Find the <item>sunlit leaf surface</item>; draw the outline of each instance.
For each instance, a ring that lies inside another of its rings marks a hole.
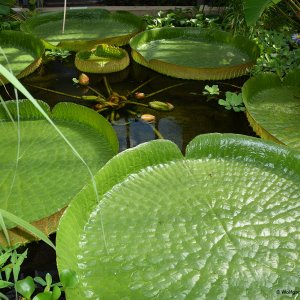
[[[281,82],[277,76],[273,74],[262,74],[253,78],[246,82],[243,88],[243,98],[247,111],[249,121],[257,134],[266,139],[273,140],[287,145],[300,150],[300,70],[296,70],[291,73]]]
[[[37,221],[55,214],[68,205],[72,199],[90,180],[89,172],[82,162],[73,154],[71,149],[48,122],[44,119],[28,101],[21,101],[20,106],[20,147],[18,156],[18,139],[16,123],[9,121],[2,106],[0,108],[0,132],[1,136],[0,159],[1,172],[0,189],[0,207],[30,222]],[[115,134],[110,124],[99,115],[88,109],[71,103],[61,103],[55,107],[52,114],[46,104],[42,104],[58,127],[84,159],[94,174],[98,170],[116,153],[117,143]],[[12,114],[16,115],[16,103],[12,101],[7,103]],[[7,227],[12,228],[15,224],[7,223]],[[52,224],[52,230],[56,225]]]
[[[296,290],[299,283],[299,241],[297,237],[300,227],[299,217],[300,181],[300,153],[294,150],[255,138],[229,134],[210,134],[196,137],[188,146],[185,159],[180,155],[171,142],[150,142],[124,152],[110,161],[96,176],[101,201],[97,203],[90,199],[90,192],[87,188],[73,201],[60,223],[57,240],[58,262],[59,269],[70,268],[75,269],[79,279],[79,287],[67,291],[68,297],[82,299],[225,299],[265,299],[276,295],[276,290],[287,289]],[[72,245],[71,251],[66,245]]]

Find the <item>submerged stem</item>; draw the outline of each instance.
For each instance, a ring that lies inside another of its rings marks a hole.
[[[111,96],[113,92],[113,91],[105,75],[103,78],[106,90],[107,90],[108,96]]]
[[[148,105],[143,103],[132,101],[127,100],[126,103],[127,104],[138,105],[136,106],[150,107]]]
[[[156,135],[159,139],[164,139],[164,138],[161,133],[160,133],[158,129],[154,128],[156,127],[151,124],[140,119],[140,123],[141,122],[150,126]]]
[[[147,98],[155,95],[162,92],[175,87],[180,86],[186,84],[184,83],[180,83],[178,84],[172,85],[168,87],[164,88],[152,93],[145,95],[145,98]]]
[[[105,98],[100,92],[90,86],[88,86],[86,87],[95,93],[99,96],[103,98]]]
[[[241,87],[233,84],[221,82],[218,81],[217,83],[219,84],[231,86],[236,88],[241,89]]]
[[[159,76],[154,76],[156,77],[153,77],[148,80],[144,82],[140,85],[135,88],[136,89],[131,90],[127,96],[131,95],[135,92],[138,91],[138,90],[152,81]]]
[[[81,96],[77,96],[70,94],[66,93],[53,90],[41,87],[34,85],[29,84],[25,84],[25,85],[39,89],[50,92],[55,93],[57,94],[66,96],[71,97],[78,99],[82,99],[82,97]]]

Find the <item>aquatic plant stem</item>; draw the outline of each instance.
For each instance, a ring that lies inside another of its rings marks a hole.
[[[159,139],[164,139],[164,138],[160,132],[159,133],[158,129],[154,128],[156,127],[154,126],[150,124],[149,124],[152,128],[154,132],[157,136]]]
[[[105,75],[103,78],[106,90],[107,90],[108,96],[111,96],[113,92],[113,91]]]
[[[149,107],[149,105],[147,104],[142,103],[134,101],[130,101],[128,100],[127,99],[126,104],[138,105],[137,106]]]
[[[241,87],[233,84],[221,82],[218,81],[217,83],[220,84],[234,87],[240,89],[241,89]]]
[[[131,90],[127,96],[131,95],[135,92],[142,88],[142,87],[146,85],[152,81],[159,76],[154,76],[156,77],[153,77],[143,83],[135,88],[136,89]]]
[[[180,86],[186,84],[184,83],[180,83],[178,84],[172,85],[168,87],[164,88],[152,93],[145,95],[145,98],[148,98],[162,92],[175,87]]]
[[[139,121],[150,126],[151,127],[153,131],[159,139],[164,139],[164,138],[160,132],[159,133],[158,129],[154,128],[156,127],[154,126],[150,123],[142,120],[140,118]]]
[[[103,99],[102,102],[98,97],[94,96],[90,96],[92,98],[89,98],[89,96],[79,96],[74,95],[66,93],[53,90],[41,87],[34,85],[29,84],[25,84],[25,85],[39,89],[49,92],[55,93],[61,95],[74,98],[77,99],[88,101],[91,101],[103,103]]]
[[[88,86],[86,87],[95,93],[99,96],[102,96],[100,97],[105,98],[100,92],[90,86]]]

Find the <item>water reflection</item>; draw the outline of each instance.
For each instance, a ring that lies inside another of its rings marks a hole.
[[[167,139],[173,142],[183,151],[183,138],[182,127],[178,123],[174,117],[170,116],[170,117],[161,118],[157,123],[147,123],[136,119],[131,119],[127,120],[123,118],[113,124],[113,128],[115,129],[120,144],[119,148],[121,152],[122,151],[128,148],[134,147],[140,144],[157,138],[154,128],[158,130],[165,140]]]
[[[161,133],[164,138],[173,141],[182,151],[183,149],[183,135],[182,128],[175,118],[171,116],[167,117],[166,117],[159,120],[158,127],[159,132]]]

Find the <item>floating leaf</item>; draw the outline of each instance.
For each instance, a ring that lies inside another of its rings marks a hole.
[[[0,63],[9,70],[11,70],[16,77],[20,78],[24,77],[28,75],[38,68],[42,60],[42,56],[44,52],[44,46],[42,42],[37,38],[30,34],[10,30],[8,31],[2,30],[4,31],[0,31]],[[8,82],[4,77],[0,75],[0,85]]]
[[[75,64],[76,68],[84,72],[93,73],[108,73],[117,72],[125,69],[129,65],[130,61],[127,51],[121,48],[105,44],[101,44],[96,47],[97,48],[88,52],[86,51],[80,51],[76,53],[75,60]]]
[[[254,63],[259,55],[259,49],[257,45],[244,37],[240,36],[234,37],[228,33],[220,31],[213,31],[197,28],[160,28],[145,31],[140,33],[131,39],[130,43],[133,59],[137,62],[160,73],[183,79],[208,80],[215,80],[232,78],[244,75]]]
[[[78,9],[68,11],[66,17],[65,31],[62,33],[63,12],[51,12],[36,15],[28,19],[21,24],[21,30],[31,33],[44,40],[48,47],[58,46],[72,51],[89,50],[99,43],[106,43],[120,46],[127,44],[132,36],[144,29],[144,24],[141,18],[131,13],[123,11],[112,12],[102,9]]]
[[[262,74],[249,79],[242,88],[243,98],[247,112],[248,119],[255,132],[264,139],[272,140],[300,150],[300,70],[296,70],[290,73],[281,81],[275,74]]]
[[[75,156],[70,148],[51,125],[42,116],[28,100],[19,101],[20,129],[20,144],[19,155],[17,159],[18,147],[18,139],[16,123],[10,121],[4,108],[0,105],[0,131],[1,137],[0,160],[2,179],[0,185],[0,207],[33,224],[48,234],[54,231],[60,216],[73,197],[90,181],[90,175],[85,165]],[[94,174],[102,166],[118,151],[118,143],[116,135],[110,124],[97,113],[85,107],[70,103],[60,103],[50,110],[46,103],[40,102],[42,107],[81,155]],[[14,227],[13,223],[7,222],[7,226],[10,230],[13,243],[32,238],[28,233]],[[8,101],[6,104],[12,116],[16,118],[17,113],[15,101]],[[2,235],[0,243],[4,243]]]
[[[299,240],[297,236],[300,229],[299,199],[300,195],[300,156],[299,152],[277,144],[250,137],[228,134],[210,134],[197,137],[187,146],[185,159],[180,155],[174,144],[168,141],[150,142],[125,151],[110,160],[95,176],[99,189],[99,204],[90,198],[91,191],[88,187],[74,199],[61,220],[57,236],[58,269],[72,268],[76,271],[80,284],[74,289],[65,290],[69,299],[123,299],[174,299],[178,297],[196,299],[202,298],[213,299],[223,298],[234,299],[240,298],[259,299],[269,297],[271,292],[287,288],[295,291],[299,285]]]

